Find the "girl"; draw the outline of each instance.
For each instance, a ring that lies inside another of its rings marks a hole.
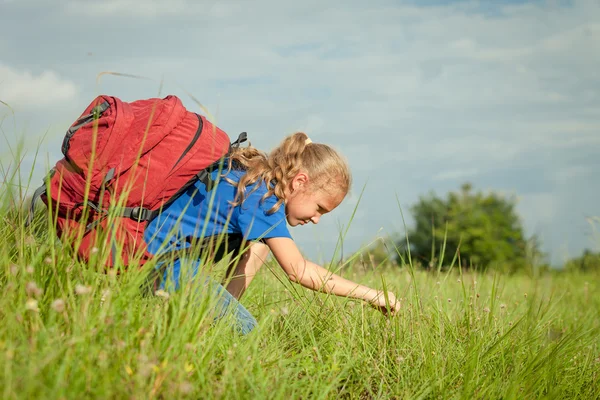
[[[227,252],[233,250],[235,255],[239,254],[239,261],[232,266],[232,278],[224,287],[208,279],[207,281],[220,296],[220,318],[228,309],[235,315],[239,331],[248,334],[256,325],[256,321],[238,301],[271,252],[290,280],[312,290],[363,300],[385,313],[388,305],[393,314],[400,307],[393,293],[387,292],[388,304],[383,292],[349,281],[304,258],[290,235],[287,225],[296,226],[310,223],[317,224],[322,216],[334,210],[342,201],[350,189],[351,178],[348,166],[336,151],[324,144],[313,143],[306,134],[299,132],[289,136],[267,156],[253,147],[233,149],[222,171],[213,171],[210,176],[215,183],[209,189],[200,181],[191,187],[149,224],[144,237],[152,254],[177,254],[176,260],[166,264],[157,288],[165,289],[170,281],[176,290],[182,282],[181,259],[192,259],[192,276],[196,275],[202,262],[199,256],[205,257],[209,252],[218,261]],[[201,254],[190,254],[200,247]]]

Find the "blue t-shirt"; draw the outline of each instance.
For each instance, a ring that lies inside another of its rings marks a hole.
[[[268,214],[268,210],[279,200],[274,194],[261,201],[268,188],[264,182],[258,182],[246,188],[246,196],[243,204],[234,207],[229,203],[234,199],[237,189],[222,176],[216,186],[207,193],[205,184],[199,181],[194,184],[150,222],[144,233],[144,239],[148,246],[148,251],[152,254],[159,254],[191,247],[190,239],[200,239],[222,234],[239,234],[247,241],[278,237],[284,237],[291,238],[286,222],[284,203],[275,213]],[[237,183],[245,171],[232,170],[225,177]],[[217,179],[219,171],[214,171],[211,175],[213,181]],[[250,193],[257,185],[257,189]]]

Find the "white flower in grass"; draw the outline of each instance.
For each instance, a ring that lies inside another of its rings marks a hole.
[[[18,274],[19,270],[19,266],[15,264],[11,264],[9,269],[11,274],[13,276]]]
[[[91,292],[91,288],[92,287],[79,284],[78,283],[75,287],[75,293],[78,295],[86,295],[90,293]]]
[[[30,275],[34,273],[34,267],[32,265],[28,265],[26,268],[26,273]]]
[[[27,235],[24,240],[24,244],[30,246],[35,245],[36,243],[35,237],[31,235]]]
[[[486,307],[483,309],[484,312],[489,313],[491,311],[490,308]]]
[[[30,298],[26,301],[26,310],[35,312],[39,312],[38,304],[37,300]]]
[[[26,284],[26,292],[29,297],[39,298],[43,293],[43,290],[37,286],[37,284],[33,281],[31,281]]]
[[[170,297],[169,293],[161,289],[160,289],[156,291],[155,290],[155,294],[158,298],[159,297],[167,299]]]
[[[111,293],[110,289],[105,289],[102,293],[100,301],[101,306],[109,297],[110,297]]]
[[[53,259],[50,257],[46,257],[44,260],[45,263],[49,265],[53,263]]]
[[[99,251],[100,250],[96,247],[92,247],[90,251],[91,254],[97,254]]]
[[[60,298],[54,300],[51,305],[52,309],[58,313],[62,313],[65,309],[65,302],[61,299]]]
[[[184,381],[180,383],[179,388],[180,392],[183,394],[189,394],[193,391],[194,387],[190,382]]]

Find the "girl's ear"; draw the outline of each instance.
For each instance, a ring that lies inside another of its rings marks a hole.
[[[303,186],[307,186],[309,181],[309,177],[308,176],[305,172],[301,171],[294,177],[291,183],[292,184],[292,188],[294,191],[299,190]]]

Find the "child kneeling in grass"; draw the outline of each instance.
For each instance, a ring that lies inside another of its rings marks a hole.
[[[145,237],[149,252],[156,255],[190,251],[205,238],[227,237],[228,249],[239,255],[239,261],[233,267],[233,278],[224,287],[212,282],[220,296],[221,317],[225,310],[233,312],[239,332],[246,334],[256,326],[256,319],[238,302],[271,251],[290,280],[312,290],[363,300],[384,313],[389,309],[393,313],[400,308],[395,295],[370,288],[343,278],[304,258],[290,235],[287,225],[293,226],[318,223],[321,217],[336,208],[343,200],[350,189],[351,175],[346,163],[338,153],[329,146],[311,141],[306,134],[300,132],[289,136],[268,155],[252,147],[234,148],[221,171],[213,171],[210,177],[216,183],[208,192],[204,183],[198,181],[164,210],[147,227]],[[177,290],[182,281],[181,258],[162,267],[157,288],[166,289],[171,281]],[[197,273],[202,260],[198,256],[193,262],[193,273]]]

